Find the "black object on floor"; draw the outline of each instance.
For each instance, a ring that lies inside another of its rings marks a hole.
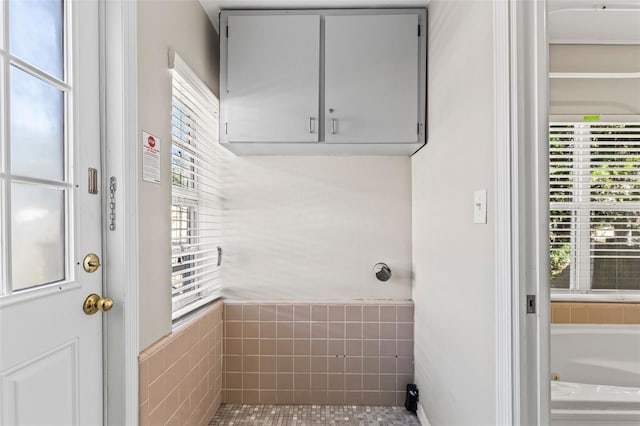
[[[407,411],[417,414],[417,403],[419,400],[419,392],[417,386],[414,384],[407,384],[406,390],[406,394],[405,407]]]

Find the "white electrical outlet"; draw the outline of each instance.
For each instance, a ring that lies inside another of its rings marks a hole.
[[[474,213],[473,218],[473,222],[477,224],[487,224],[487,205],[486,207],[487,199],[487,193],[486,189],[474,191],[474,198],[473,211]]]

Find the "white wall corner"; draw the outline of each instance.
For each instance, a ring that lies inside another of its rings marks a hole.
[[[417,415],[421,425],[424,426],[431,426],[430,422],[429,421],[423,408],[422,404],[418,404],[417,407]]]

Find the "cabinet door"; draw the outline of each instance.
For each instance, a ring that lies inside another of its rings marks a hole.
[[[228,17],[228,27],[226,84],[222,116],[222,140],[230,142],[318,142],[320,17],[311,15],[244,15]]]
[[[326,143],[409,143],[418,142],[419,79],[418,14],[354,15],[327,16],[325,23],[325,124]]]

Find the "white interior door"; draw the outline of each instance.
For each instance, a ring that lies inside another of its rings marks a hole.
[[[0,236],[2,243],[0,305],[0,421],[1,425],[83,425],[102,424],[102,313],[90,316],[83,313],[83,302],[90,293],[102,293],[102,268],[90,274],[83,267],[83,259],[88,252],[101,256],[101,193],[90,193],[88,168],[100,169],[98,30],[98,1],[32,0],[9,0],[3,2],[0,14],[3,32],[0,36],[0,82],[2,89],[0,113],[0,191],[1,219]]]
[[[415,143],[419,141],[418,126],[419,120],[419,58],[418,14],[385,14],[325,16],[325,138],[327,143]]]
[[[320,34],[320,17],[316,15],[242,15],[228,17],[227,67],[222,76],[222,128],[221,140],[231,142],[318,142]]]

